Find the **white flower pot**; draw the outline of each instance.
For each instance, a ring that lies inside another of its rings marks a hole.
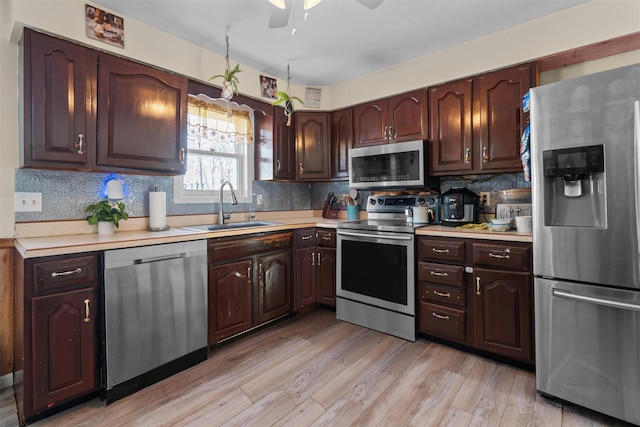
[[[98,223],[98,234],[113,234],[115,231],[115,226],[112,222],[102,221]]]

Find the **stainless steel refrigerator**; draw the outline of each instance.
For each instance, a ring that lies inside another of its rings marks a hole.
[[[531,90],[531,126],[534,268],[536,347],[536,383],[537,391],[640,425],[640,68],[638,64],[538,87]]]

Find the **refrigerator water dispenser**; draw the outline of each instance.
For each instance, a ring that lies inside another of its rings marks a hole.
[[[606,207],[604,177],[604,145],[587,146],[554,150],[547,150],[543,152],[543,164],[545,180],[545,193],[549,202],[545,207],[545,225],[561,226],[606,227]]]

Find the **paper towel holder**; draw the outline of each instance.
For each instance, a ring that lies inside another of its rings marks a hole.
[[[150,224],[147,228],[148,231],[166,231],[170,229],[170,226],[165,224],[164,226],[160,227],[151,227],[151,225]],[[161,192],[160,187],[156,185],[157,186],[152,186],[149,192],[150,197],[151,193],[157,192]],[[150,210],[151,208],[151,199],[150,201]],[[150,221],[151,219],[151,211],[150,213]]]

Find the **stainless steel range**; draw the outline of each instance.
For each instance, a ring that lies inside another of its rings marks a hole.
[[[416,340],[415,256],[415,228],[427,225],[425,222],[413,223],[412,209],[431,208],[436,212],[437,195],[418,196],[369,196],[367,204],[368,219],[338,223],[337,238],[337,290],[336,313],[338,319],[380,331],[412,341]]]

